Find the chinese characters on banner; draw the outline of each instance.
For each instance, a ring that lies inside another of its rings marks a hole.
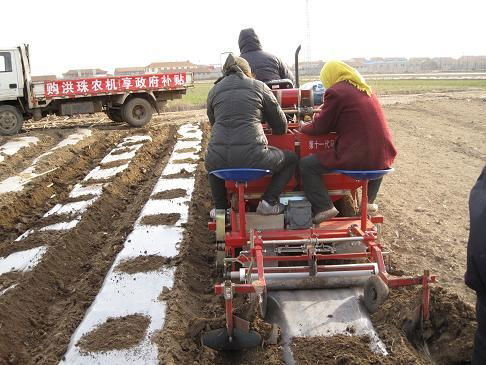
[[[171,89],[183,86],[186,82],[186,73],[178,73],[174,74],[161,74],[133,76],[123,76],[83,79],[49,81],[44,83],[45,91],[46,98],[64,96],[89,95],[105,93],[119,93],[128,91],[132,91],[154,89]]]

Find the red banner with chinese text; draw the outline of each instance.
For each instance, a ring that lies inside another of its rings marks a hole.
[[[44,86],[45,98],[83,96],[101,94],[121,93],[131,91],[149,90],[172,89],[182,87],[186,82],[187,78],[186,73],[172,73],[168,74],[152,74],[132,76],[121,76],[65,80],[45,81]]]

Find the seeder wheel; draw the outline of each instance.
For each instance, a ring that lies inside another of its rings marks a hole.
[[[226,254],[225,251],[221,250],[217,250],[216,253],[216,261],[215,259],[216,269],[217,271],[222,273],[224,270],[224,266],[225,264],[224,259],[226,258]]]
[[[376,312],[379,307],[387,298],[389,294],[389,289],[387,285],[382,281],[380,277],[373,275],[365,282],[363,300],[365,306],[370,313]]]
[[[267,311],[268,296],[266,290],[265,292],[261,294],[261,298],[260,300],[260,296],[254,293],[249,293],[249,298],[250,302],[252,302],[257,301],[256,306],[256,308],[260,317],[264,319],[266,315]]]
[[[267,307],[268,297],[266,290],[263,294],[262,292],[261,299],[259,296],[258,301],[259,299],[258,307],[258,311],[260,316],[264,319],[266,315],[267,311]]]

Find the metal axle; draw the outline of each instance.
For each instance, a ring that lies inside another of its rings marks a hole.
[[[358,286],[364,285],[366,279],[378,272],[376,264],[372,263],[365,264],[332,265],[332,267],[341,270],[337,271],[324,271],[326,267],[318,266],[317,273],[313,276],[309,276],[309,268],[305,266],[277,267],[267,267],[265,270],[265,277],[268,290],[316,289],[319,288],[336,288]],[[242,268],[238,271],[229,272],[231,280],[237,280],[241,282],[246,282],[248,268]],[[258,273],[251,273],[251,281],[258,279]]]
[[[357,237],[351,237],[329,238],[309,238],[305,239],[287,240],[263,240],[263,245],[289,244],[294,244],[317,243],[336,243],[340,242],[359,241],[364,241],[364,237],[355,236]],[[246,243],[249,244],[249,241]]]

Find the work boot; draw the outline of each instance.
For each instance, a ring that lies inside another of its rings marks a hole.
[[[339,215],[339,211],[333,206],[332,208],[321,212],[316,214],[313,219],[313,223],[315,224],[319,224],[325,221],[335,217],[338,213]]]
[[[261,215],[276,215],[284,213],[285,205],[278,202],[274,205],[270,205],[267,201],[261,199],[255,212]]]
[[[374,214],[378,212],[378,208],[379,208],[378,204],[374,203],[368,203],[367,206],[367,214]],[[361,209],[359,209],[359,214],[361,214]]]
[[[373,213],[377,213],[378,209],[378,204],[374,203],[368,203],[367,208],[368,213],[372,214]]]

